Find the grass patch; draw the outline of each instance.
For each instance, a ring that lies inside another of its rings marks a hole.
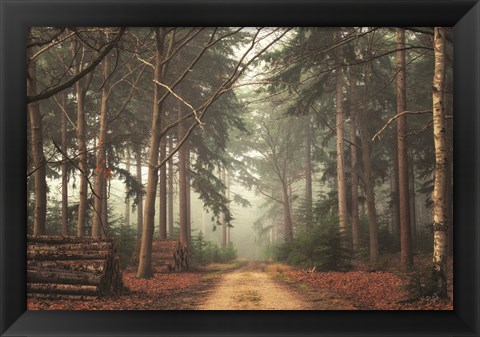
[[[270,264],[265,267],[265,272],[276,275],[277,274],[283,274],[286,272],[291,271],[294,269],[292,267],[284,264],[276,263],[274,264]]]
[[[219,276],[220,274],[240,268],[248,264],[248,261],[244,259],[237,259],[229,263],[213,263],[203,266],[198,266],[194,269],[201,272],[208,273],[208,275],[204,276],[211,279],[215,278],[212,276],[216,275]]]

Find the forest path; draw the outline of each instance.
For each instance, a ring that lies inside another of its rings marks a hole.
[[[270,274],[265,271],[265,264],[255,262],[251,262],[246,266],[223,275],[221,280],[205,301],[196,308],[198,310],[355,310],[354,306],[342,299],[335,298],[332,294],[323,291],[308,289],[297,289],[277,280]]]

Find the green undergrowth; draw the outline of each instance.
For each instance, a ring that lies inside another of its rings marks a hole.
[[[205,280],[210,280],[218,278],[224,273],[238,269],[248,264],[248,261],[244,259],[237,259],[228,263],[213,263],[201,266],[196,266],[193,270],[200,272],[207,273],[204,277]]]

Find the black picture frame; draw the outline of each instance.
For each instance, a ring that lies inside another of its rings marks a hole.
[[[0,287],[0,335],[8,336],[333,336],[479,336],[479,266],[479,176],[480,16],[480,3],[472,0],[413,1],[361,0],[314,1],[310,0],[248,0],[238,1],[204,0],[148,1],[120,0],[114,1],[0,0],[0,21],[1,29],[0,52],[0,107],[0,238],[1,242]],[[454,311],[302,311],[260,312],[147,311],[26,311],[26,155],[26,123],[25,72],[26,26],[91,26],[105,26],[374,26],[454,26],[454,114],[454,254],[455,258],[454,275]]]

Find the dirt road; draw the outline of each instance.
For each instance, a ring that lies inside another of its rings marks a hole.
[[[221,280],[205,301],[197,306],[196,310],[354,310],[354,306],[342,299],[337,298],[324,290],[301,288],[296,289],[276,279],[271,275],[264,271],[264,266],[257,263],[252,263],[242,268],[223,275]]]

